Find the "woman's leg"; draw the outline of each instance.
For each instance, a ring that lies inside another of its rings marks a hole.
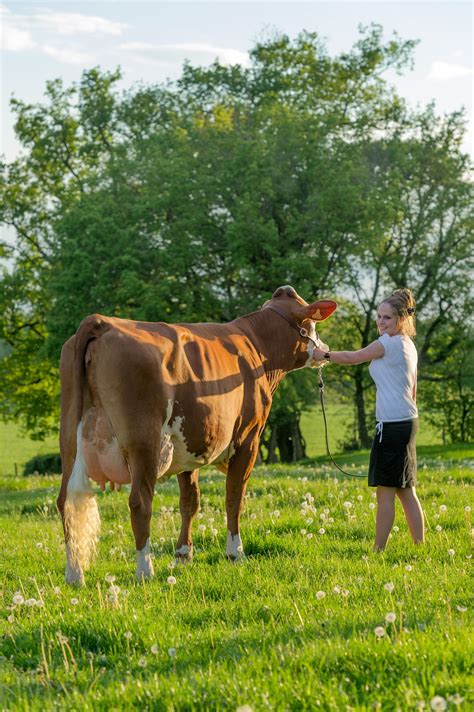
[[[392,487],[377,486],[377,502],[376,525],[376,529],[374,547],[374,551],[384,551],[394,521],[395,511],[395,498],[396,488]]]
[[[415,487],[407,487],[405,488],[397,488],[396,492],[402,504],[409,529],[413,540],[415,544],[424,543],[424,518],[422,508],[415,491]]]

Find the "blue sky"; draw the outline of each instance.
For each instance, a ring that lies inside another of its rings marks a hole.
[[[472,121],[473,69],[473,8],[472,3],[442,0],[347,1],[267,2],[222,0],[211,2],[173,0],[175,2],[115,0],[104,2],[5,1],[0,3],[2,27],[1,50],[1,151],[11,161],[20,148],[14,138],[8,100],[12,94],[28,102],[40,101],[46,80],[60,77],[67,83],[78,80],[83,69],[98,65],[107,70],[121,65],[124,73],[124,87],[139,81],[150,83],[178,77],[185,57],[195,64],[208,64],[216,57],[227,63],[247,63],[249,49],[267,33],[277,30],[294,37],[302,30],[315,31],[325,38],[331,54],[349,49],[357,38],[357,25],[377,22],[383,26],[388,39],[395,30],[403,39],[420,39],[415,54],[415,68],[403,77],[391,76],[399,91],[412,105],[425,104],[434,98],[439,112],[449,112],[464,106],[468,113],[470,129],[463,148],[474,156]]]

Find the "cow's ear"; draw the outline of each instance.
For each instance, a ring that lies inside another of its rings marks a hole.
[[[323,321],[329,317],[337,308],[337,303],[332,300],[319,300],[311,304],[306,307],[307,317],[319,322],[319,321]]]

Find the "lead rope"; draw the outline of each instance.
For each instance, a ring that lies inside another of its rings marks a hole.
[[[358,478],[365,478],[367,475],[360,475],[353,473],[347,472],[340,467],[335,461],[332,456],[330,452],[328,438],[328,430],[324,399],[324,383],[322,375],[322,365],[318,369],[318,382],[320,398],[325,430],[325,438],[326,448],[327,454],[335,467],[342,473],[347,476]]]

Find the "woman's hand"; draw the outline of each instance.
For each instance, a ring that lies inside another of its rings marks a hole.
[[[313,359],[318,365],[321,363],[327,363],[327,359],[324,358],[324,354],[329,351],[329,346],[321,341],[318,348],[313,348]]]

